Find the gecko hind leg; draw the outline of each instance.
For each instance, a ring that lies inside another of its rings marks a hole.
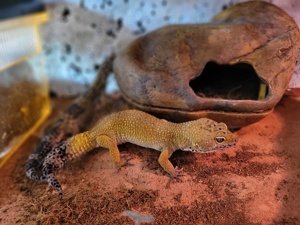
[[[117,168],[117,172],[119,171],[121,167],[127,165],[128,163],[132,158],[121,157],[116,141],[110,137],[106,135],[101,135],[96,138],[97,145],[100,147],[103,147],[109,149],[110,155],[110,157],[113,161]]]

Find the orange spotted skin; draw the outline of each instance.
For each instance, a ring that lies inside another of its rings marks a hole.
[[[118,144],[129,142],[143,147],[150,148],[161,151],[158,161],[161,166],[173,177],[180,175],[181,170],[175,168],[169,160],[173,152],[179,149],[188,151],[204,153],[230,147],[236,143],[236,136],[228,130],[224,123],[219,123],[209,119],[205,118],[183,123],[173,123],[153,116],[144,112],[136,110],[126,110],[108,116],[98,122],[93,129],[76,135],[61,144],[46,156],[43,166],[43,174],[45,179],[61,193],[61,188],[59,183],[54,175],[57,170],[62,167],[64,163],[81,155],[97,147],[101,147],[109,149],[111,158],[118,168],[126,164],[125,160],[121,158],[119,153]]]
[[[46,181],[59,192],[60,197],[62,197],[62,188],[56,176],[56,174],[65,163],[97,147],[101,147],[109,149],[111,158],[118,168],[126,164],[126,160],[122,159],[119,152],[118,144],[127,142],[161,151],[158,161],[163,168],[167,172],[173,177],[180,175],[181,171],[173,166],[169,159],[174,151],[178,149],[203,153],[225,148],[229,147],[235,144],[236,139],[234,134],[229,131],[224,123],[218,123],[212,120],[204,118],[184,123],[173,123],[159,119],[146,113],[135,110],[129,110],[123,111],[110,115],[99,122],[92,130],[75,135],[77,133],[84,128],[86,115],[89,115],[89,109],[93,107],[93,103],[103,91],[106,83],[107,78],[112,71],[114,56],[113,54],[104,61],[99,71],[97,78],[89,90],[73,102],[46,134],[30,156],[28,158],[25,168],[27,177],[34,180],[39,180]],[[71,138],[67,139],[70,135],[74,135]]]
[[[183,123],[172,123],[163,119],[159,119],[142,111],[134,110],[126,110],[109,116],[100,121],[92,130],[76,135],[69,140],[70,144],[67,152],[72,159],[96,147],[101,147],[108,148],[111,153],[112,159],[118,166],[122,166],[124,162],[119,156],[119,151],[116,145],[128,142],[144,147],[151,148],[160,151],[166,151],[170,152],[167,158],[160,159],[160,163],[171,176],[176,176],[176,172],[174,167],[167,167],[168,161],[171,153],[178,149],[197,152],[207,152],[228,147],[234,144],[236,139],[234,134],[227,130],[227,126],[223,123],[218,123],[212,120],[205,118]],[[218,143],[215,138],[224,138],[224,142]]]

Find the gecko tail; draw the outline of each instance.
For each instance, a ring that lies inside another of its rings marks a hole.
[[[26,169],[26,176],[31,179],[34,180],[40,180],[40,177],[38,173],[37,172],[37,168],[41,167],[40,166],[40,160],[38,160],[38,154],[33,153],[33,154],[30,155],[27,161],[25,171]]]
[[[54,146],[58,144],[62,139],[64,135],[64,134],[61,129],[60,130],[58,126],[54,126],[50,131],[42,140],[38,145],[35,150],[29,157],[26,163],[25,169],[26,175],[29,178],[33,180],[40,180],[41,178],[40,173],[39,175],[38,171],[42,165],[42,163],[47,154],[52,150]]]
[[[85,126],[84,113],[88,111],[87,108],[92,107],[92,102],[103,92],[106,82],[107,78],[112,70],[113,62],[115,55],[111,54],[105,61],[99,70],[97,77],[90,89],[83,95],[76,99],[64,112],[57,120],[38,145],[34,151],[29,157],[26,164],[25,168],[26,176],[31,179],[36,180],[42,180],[46,177],[41,176],[41,172],[40,170],[46,157],[60,142],[64,140],[70,136],[78,133],[80,130],[79,120],[84,119],[81,123]]]
[[[68,155],[66,152],[69,145],[69,141],[63,141],[47,155],[43,163],[42,170],[43,175],[41,176],[40,180],[43,180],[48,182],[52,187],[58,191],[61,200],[62,198],[62,194],[63,194],[61,185],[57,178],[56,179],[56,175],[60,168],[62,168],[65,163],[70,160],[69,159]]]
[[[48,174],[47,177],[42,176],[41,178],[46,180],[53,188],[55,188],[59,195],[59,199],[62,200],[63,195],[62,188],[60,183],[54,174],[52,173],[53,174]]]

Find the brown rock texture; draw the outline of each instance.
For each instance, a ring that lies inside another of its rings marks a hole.
[[[140,37],[119,54],[114,65],[114,71],[121,90],[126,99],[138,108],[155,113],[172,120],[179,121],[194,119],[200,117],[209,117],[216,120],[225,122],[232,127],[240,127],[257,121],[270,113],[282,96],[290,80],[294,70],[300,41],[300,34],[296,22],[281,9],[269,3],[261,1],[252,1],[239,4],[225,10],[213,18],[212,22],[207,24],[173,25],[164,27]],[[266,90],[262,98],[258,99],[258,94],[260,90],[260,85],[266,85]],[[205,68],[212,66],[206,80],[202,78]],[[253,87],[248,90],[249,85]]]

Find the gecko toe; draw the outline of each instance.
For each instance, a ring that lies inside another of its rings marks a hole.
[[[128,162],[135,158],[136,157],[125,154],[122,154],[121,156],[122,160],[122,165],[120,166],[130,166],[134,165]]]
[[[121,159],[120,163],[116,164],[117,169],[116,170],[115,174],[118,174],[123,166],[133,166],[134,164],[128,162],[131,160],[135,158],[135,157],[127,155],[128,154],[123,154],[121,155]]]
[[[179,169],[176,165],[175,170],[175,171],[173,175],[172,174],[172,178],[178,178],[180,176],[184,176],[183,172],[183,168],[181,168]]]

